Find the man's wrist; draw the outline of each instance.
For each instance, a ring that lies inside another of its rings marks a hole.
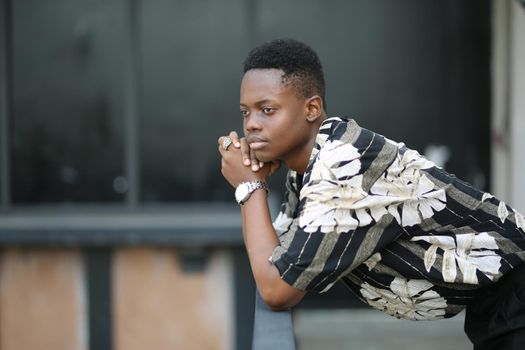
[[[257,180],[253,181],[249,181],[240,183],[237,187],[235,191],[235,198],[238,204],[242,205],[251,197],[252,193],[260,189],[264,189],[268,192],[269,191],[268,184],[264,181]]]

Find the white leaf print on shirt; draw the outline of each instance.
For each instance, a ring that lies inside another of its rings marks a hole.
[[[482,202],[484,202],[489,199],[491,198],[495,198],[494,197],[491,193],[485,192],[482,197]]]
[[[310,181],[301,189],[301,198],[307,198],[302,214],[299,219],[299,224],[307,232],[315,232],[319,228],[323,232],[347,232],[365,224],[354,218],[351,214],[356,202],[364,198],[366,194],[362,188],[362,175],[357,175],[361,169],[360,154],[354,146],[337,140],[327,141],[321,150],[311,172]]]
[[[360,292],[368,304],[375,308],[385,312],[390,315],[399,318],[411,320],[433,320],[443,318],[446,312],[446,300],[435,291],[430,289],[434,286],[426,280],[409,280],[396,276],[390,285],[390,289],[377,288],[366,282],[361,285]]]
[[[498,211],[498,215],[501,222],[504,223],[509,214],[509,213],[505,204],[503,201],[501,201],[499,202]]]
[[[380,260],[381,262],[381,254],[378,252],[369,257],[364,263],[367,267],[369,271],[372,271],[375,267]]]
[[[413,150],[406,150],[403,155],[397,157],[387,170],[384,176],[380,177],[372,187],[371,190],[372,196],[366,199],[371,202],[367,205],[375,207],[372,211],[372,216],[381,216],[388,212],[403,226],[411,226],[421,223],[422,219],[426,219],[433,216],[434,212],[443,210],[446,206],[446,194],[444,189],[440,189],[420,170],[435,167],[433,163],[420,156],[419,153]],[[399,213],[398,208],[401,208],[401,216]]]
[[[287,231],[288,231],[289,228],[293,220],[293,219],[287,216],[284,212],[280,212],[277,217],[273,222],[273,226],[277,234],[280,235]]]
[[[461,282],[471,284],[479,284],[475,271],[480,271],[492,281],[499,274],[499,270],[501,263],[501,257],[494,251],[498,249],[495,239],[485,232],[481,233],[477,233],[459,234],[454,237],[448,236],[416,236],[412,237],[411,241],[425,241],[432,244],[426,251],[424,257],[424,261],[427,273],[436,261],[438,247],[444,251],[443,256],[442,271],[444,282]],[[458,266],[463,276],[462,281],[456,281]]]
[[[362,188],[363,175],[357,175],[361,169],[360,154],[354,146],[336,140],[326,142],[323,148],[319,151],[318,158],[312,170],[309,183],[301,191],[301,198],[307,198],[299,224],[307,232],[314,232],[318,229],[325,233],[334,231],[338,233],[345,232],[371,224],[373,220],[378,221],[386,214],[391,214],[402,226],[410,226],[421,223],[422,219],[426,219],[432,217],[436,211],[443,210],[446,206],[446,194],[444,189],[440,189],[420,170],[436,166],[421,156],[416,151],[406,150],[403,155],[399,155],[383,175],[372,186],[368,194]],[[398,210],[401,209],[401,216]]]
[[[517,227],[523,229],[521,230],[525,230],[525,219],[520,213],[515,210],[514,209],[516,223]]]

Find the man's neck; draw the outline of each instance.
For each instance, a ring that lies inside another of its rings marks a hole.
[[[290,158],[284,161],[284,162],[288,168],[295,171],[300,174],[304,174],[307,168],[311,153],[315,144],[315,137],[310,140],[304,149],[304,151],[300,153],[296,156]]]
[[[318,132],[320,127],[322,123],[327,117],[325,113],[323,114],[312,128],[312,131],[309,140],[300,151],[296,154],[290,157],[286,160],[284,160],[285,165],[290,169],[295,171],[299,174],[305,174],[313,149],[315,145]]]

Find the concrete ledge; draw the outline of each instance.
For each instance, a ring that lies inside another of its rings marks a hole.
[[[238,207],[234,205],[185,205],[187,206],[153,207],[145,207],[135,210],[128,210],[116,207],[86,207],[82,208],[50,207],[13,210],[0,214],[0,245],[27,245],[84,246],[139,245],[178,245],[201,246],[238,246],[242,244],[241,221]]]
[[[291,311],[292,310],[275,312],[270,309],[263,301],[258,291],[256,292],[256,301],[252,350],[272,350],[276,349],[283,350],[295,350],[296,348]]]

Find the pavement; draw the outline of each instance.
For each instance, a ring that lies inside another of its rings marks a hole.
[[[431,321],[413,321],[399,320],[373,309],[340,309],[312,310],[308,309],[294,311],[294,328],[297,342],[298,350],[340,350],[344,349],[369,350],[414,350],[418,349],[431,350],[463,350],[472,349],[472,345],[463,331],[464,312],[450,319]]]

